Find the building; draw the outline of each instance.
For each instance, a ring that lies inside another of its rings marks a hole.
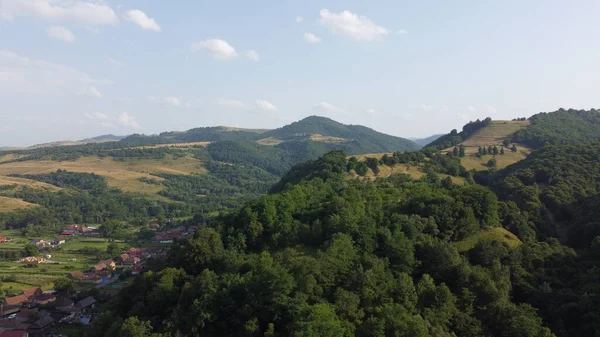
[[[38,287],[39,288],[30,288],[23,291],[23,295],[25,295],[28,299],[32,299],[37,296],[42,295],[43,293],[42,289]]]
[[[86,226],[77,224],[72,224],[63,228],[63,231],[69,231],[77,233],[83,233],[89,230],[88,229]]]
[[[76,235],[77,234],[73,231],[62,231],[60,234],[60,235],[65,236],[71,237]]]
[[[77,308],[81,313],[89,308],[93,308],[94,306],[97,302],[95,298],[93,297],[89,296],[76,303],[75,308]]]
[[[141,265],[136,265],[131,268],[131,274],[134,275],[138,275],[142,272],[144,267]]]
[[[2,243],[7,242],[7,237],[0,235],[0,243]]]
[[[26,257],[21,260],[21,261],[25,263],[32,263],[36,264],[41,263],[45,260],[44,259],[43,257]]]
[[[28,298],[24,295],[23,294],[19,295],[5,298],[3,303],[6,305],[12,306],[14,305],[16,306],[21,305],[27,302]]]
[[[45,293],[41,294],[34,297],[29,301],[35,305],[43,305],[54,302],[56,300],[56,296],[54,294],[50,293]]]

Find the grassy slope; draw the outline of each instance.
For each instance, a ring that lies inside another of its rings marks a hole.
[[[0,181],[7,179],[6,175],[15,174],[36,174],[54,172],[59,169],[77,172],[95,173],[106,178],[109,186],[116,187],[124,191],[149,195],[155,194],[162,190],[163,186],[143,183],[137,180],[144,177],[159,180],[163,180],[150,174],[155,173],[188,174],[202,174],[206,172],[199,160],[190,157],[178,158],[168,156],[162,160],[126,158],[122,161],[110,158],[88,157],[83,157],[73,161],[51,161],[47,160],[29,161],[0,164]]]
[[[507,243],[511,247],[515,247],[521,244],[521,241],[512,233],[505,229],[500,227],[496,227],[488,230],[483,229],[477,233],[458,242],[453,243],[460,252],[467,251],[473,248],[478,242],[486,240],[491,240],[503,242]]]
[[[513,153],[507,148],[505,148],[505,154],[496,156],[486,155],[479,158],[475,156],[479,147],[495,146],[502,147],[502,141],[517,131],[523,129],[528,125],[529,121],[492,121],[489,125],[479,130],[461,144],[465,146],[466,157],[461,158],[461,164],[468,170],[474,169],[477,170],[488,170],[486,164],[491,158],[495,158],[497,162],[496,169],[501,169],[517,162],[525,158],[532,150],[520,144],[516,144],[518,151]],[[452,152],[453,148],[444,149],[444,152]]]

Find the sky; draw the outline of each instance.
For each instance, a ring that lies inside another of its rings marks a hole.
[[[360,124],[398,137],[422,137],[447,132],[477,118],[509,119],[562,108],[588,109],[600,107],[600,1],[522,0],[485,1],[319,0],[0,0],[0,146],[22,146],[61,140],[75,140],[105,134],[157,133],[203,126],[223,125],[250,128],[275,128],[311,115],[325,116],[346,124]]]

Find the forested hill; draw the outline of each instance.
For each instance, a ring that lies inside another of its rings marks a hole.
[[[587,144],[595,142],[600,142],[600,111],[593,109],[588,111],[584,110],[565,109],[561,109],[554,112],[537,114],[529,118],[530,124],[527,128],[517,131],[511,139],[511,141],[524,144],[534,148],[539,148],[546,144],[557,145],[582,144]]]
[[[600,328],[599,270],[592,267],[600,261],[600,237],[588,248],[577,253],[554,238],[545,239],[533,232],[518,230],[538,226],[529,211],[501,194],[499,199],[491,189],[476,184],[456,185],[431,173],[416,181],[403,174],[371,181],[347,180],[346,170],[351,166],[344,153],[332,152],[317,160],[294,167],[277,190],[209,223],[192,237],[177,243],[173,248],[166,268],[152,270],[139,277],[113,301],[107,304],[88,332],[87,337],[130,335],[131,331],[156,336],[376,336],[563,337],[593,336]],[[576,162],[591,160],[597,166],[600,162],[591,153],[568,157],[569,148],[554,152]],[[516,175],[514,167],[498,175],[498,179]],[[534,158],[520,164],[522,170],[538,161]],[[551,152],[540,152],[542,157],[552,156]],[[506,228],[520,235],[518,240]]]
[[[325,117],[311,116],[278,129],[266,132],[261,136],[282,140],[324,139],[331,138],[327,141],[347,144],[354,155],[359,152],[368,153],[378,153],[385,152],[402,151],[406,150],[411,151],[417,150],[421,146],[409,140],[384,134],[363,126],[357,125],[345,125]]]
[[[489,136],[498,138],[501,143],[503,139],[510,143],[517,143],[533,149],[540,148],[545,145],[565,145],[588,144],[600,141],[600,112],[594,109],[588,110],[560,109],[553,112],[545,112],[534,115],[529,118],[519,118],[512,121],[494,121],[509,124],[519,122],[529,122],[523,127],[514,129],[506,128],[498,128],[492,131]],[[436,150],[443,150],[461,144],[468,140],[480,130],[493,123],[489,117],[484,120],[479,120],[466,124],[460,132],[454,130],[426,145],[425,148]]]

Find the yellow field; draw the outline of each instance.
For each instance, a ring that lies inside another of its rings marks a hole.
[[[468,139],[462,143],[464,146],[477,148],[481,146],[499,145],[505,139],[510,135],[521,129],[526,127],[529,123],[528,121],[492,121],[489,125],[477,131]]]
[[[200,174],[207,173],[199,160],[191,157],[175,158],[170,155],[160,160],[127,158],[121,161],[110,158],[88,157],[83,157],[73,161],[65,161],[61,162],[45,160],[20,162],[0,164],[0,179],[8,179],[2,175],[19,174],[37,174],[54,172],[59,169],[75,172],[95,173],[106,178],[108,186],[116,187],[126,192],[132,192],[142,194],[154,194],[162,190],[162,186],[143,183],[137,180],[142,177],[151,178],[159,181],[163,180],[149,174],[153,173],[189,174],[193,173]]]
[[[197,146],[201,146],[204,147],[212,143],[213,142],[207,141],[203,142],[189,142],[185,143],[165,144],[161,144],[146,146],[131,147],[131,148],[136,149],[144,149],[165,148],[188,148]]]
[[[8,154],[5,155],[0,155],[0,163],[7,161],[8,161],[24,157],[27,155]]]
[[[278,144],[283,143],[283,141],[272,137],[267,137],[269,138],[264,138],[256,141],[256,143],[258,143],[262,145],[269,145],[273,146]]]
[[[42,189],[52,191],[57,191],[61,189],[53,185],[28,179],[4,176],[0,176],[0,186],[7,185],[25,186],[38,189]]]
[[[9,212],[14,210],[27,208],[34,207],[38,206],[38,205],[26,202],[20,199],[12,198],[1,196],[0,197],[0,213]]]
[[[501,227],[496,227],[488,230],[482,229],[477,233],[458,242],[455,242],[454,244],[458,251],[461,252],[467,251],[473,248],[478,242],[486,240],[490,240],[502,242],[506,243],[509,247],[513,248],[518,246],[522,243],[516,235],[505,229]]]
[[[347,139],[336,137],[318,134],[312,134],[309,138],[310,140],[323,142],[334,143],[346,142],[348,140]]]
[[[479,158],[475,155],[479,148],[471,147],[467,147],[465,150],[465,157],[461,158],[461,163],[468,171],[473,169],[478,171],[489,169],[486,165],[490,159],[495,158],[497,162],[496,169],[501,169],[506,167],[526,158],[529,153],[531,153],[531,149],[528,148],[519,144],[515,144],[517,148],[518,152],[511,152],[511,149],[504,148],[504,155],[486,155]]]

